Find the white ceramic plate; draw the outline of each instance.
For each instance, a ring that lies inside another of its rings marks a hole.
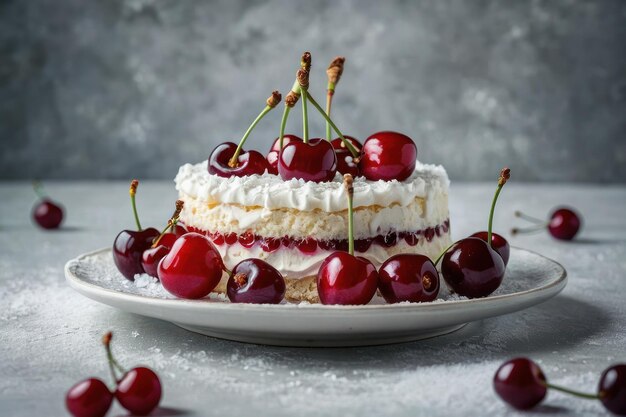
[[[252,343],[287,346],[351,346],[376,345],[417,340],[444,334],[457,330],[469,322],[518,311],[543,302],[559,293],[566,285],[566,271],[559,263],[527,250],[512,247],[510,259],[502,286],[489,297],[470,300],[451,295],[443,284],[438,300],[427,303],[384,304],[379,298],[364,306],[328,306],[304,303],[298,304],[262,305],[229,303],[223,296],[212,295],[203,300],[180,300],[166,293],[159,283],[145,275],[133,282],[127,280],[115,269],[110,248],[82,255],[66,263],[65,272],[68,283],[78,292],[96,301],[130,312],[171,322],[188,330],[219,338]]]

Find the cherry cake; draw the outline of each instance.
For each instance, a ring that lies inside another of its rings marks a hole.
[[[206,162],[182,165],[175,179],[176,188],[184,205],[180,218],[188,230],[204,234],[211,239],[222,255],[226,268],[231,269],[245,258],[258,258],[267,261],[282,273],[286,281],[286,298],[291,301],[319,302],[316,284],[316,275],[324,259],[335,251],[348,249],[346,192],[339,172],[332,181],[316,182],[299,179],[284,180],[278,175],[270,174],[224,177],[210,174]],[[423,254],[434,260],[451,244],[448,199],[449,180],[443,166],[422,164],[418,161],[413,172],[404,180],[368,180],[363,175],[354,179],[354,220],[355,250],[359,256],[366,256],[377,268],[392,255],[412,253]],[[214,291],[225,292],[227,277],[226,272]]]

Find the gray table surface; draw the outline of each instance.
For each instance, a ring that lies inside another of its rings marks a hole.
[[[84,298],[66,285],[63,273],[64,262],[78,254],[110,245],[119,229],[134,226],[127,197],[127,183],[47,183],[49,194],[64,203],[68,214],[62,231],[44,232],[31,224],[29,213],[35,199],[28,183],[0,183],[0,416],[64,415],[64,395],[67,388],[82,378],[95,375],[108,380],[107,365],[99,339],[107,329],[115,332],[114,351],[123,365],[146,364],[159,371],[164,387],[163,407],[155,415],[222,416],[226,415],[289,416],[382,416],[517,415],[495,396],[490,381],[500,362],[521,354],[536,359],[553,382],[589,391],[595,390],[600,372],[611,363],[626,362],[626,186],[517,184],[513,181],[503,190],[495,221],[496,230],[507,235],[511,225],[522,223],[512,215],[516,208],[541,217],[558,204],[569,204],[582,211],[586,223],[578,241],[571,243],[555,241],[545,233],[509,239],[513,245],[535,250],[562,263],[569,272],[569,284],[559,296],[543,304],[524,311],[471,324],[456,333],[424,341],[380,347],[344,349],[302,349],[257,346],[214,339],[188,332],[166,322],[126,313]],[[454,183],[450,200],[453,238],[459,238],[485,227],[493,185]],[[144,225],[159,225],[170,213],[175,194],[172,182],[147,182],[139,185],[138,204]],[[598,402],[574,399],[552,392],[543,406],[526,415],[606,415]],[[108,415],[126,415],[118,405]]]

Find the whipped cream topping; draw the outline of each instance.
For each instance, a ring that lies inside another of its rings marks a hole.
[[[229,204],[250,207],[262,207],[266,209],[279,209],[284,208],[305,211],[321,210],[327,212],[338,212],[346,209],[347,201],[342,176],[338,173],[333,181],[320,183],[294,179],[285,181],[276,175],[269,174],[224,178],[209,174],[207,168],[207,161],[196,164],[186,164],[181,166],[175,180],[177,190],[181,193],[209,204]],[[418,161],[412,175],[404,181],[370,181],[361,176],[354,179],[354,207],[379,206],[385,207],[395,204],[406,206],[413,202],[417,196],[428,201],[432,194],[448,194],[449,180],[443,166],[423,164]]]

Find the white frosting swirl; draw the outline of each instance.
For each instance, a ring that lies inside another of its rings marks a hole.
[[[318,209],[327,212],[338,212],[346,209],[346,198],[341,175],[337,174],[333,181],[319,183],[293,179],[285,182],[278,176],[270,174],[224,178],[209,174],[207,170],[207,161],[197,164],[186,164],[181,166],[175,180],[177,190],[187,195],[210,204],[234,204],[249,207],[262,207],[266,209],[276,209],[285,208],[303,211],[311,211]],[[385,207],[395,204],[406,206],[410,204],[418,197],[428,200],[432,194],[447,193],[449,182],[445,169],[439,165],[430,165],[417,162],[415,170],[405,181],[370,181],[361,176],[354,179],[354,207],[380,206]]]

